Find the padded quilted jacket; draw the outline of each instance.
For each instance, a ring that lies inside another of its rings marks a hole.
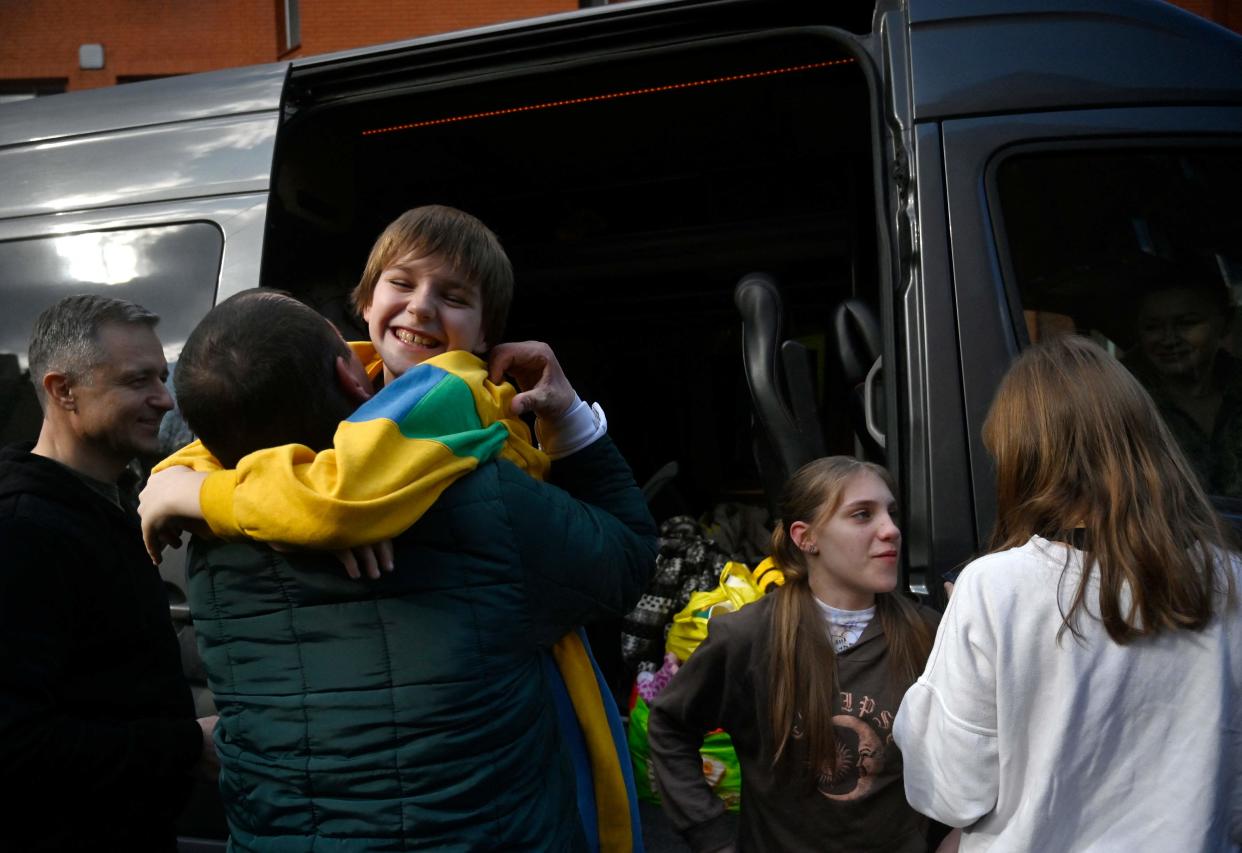
[[[196,541],[190,560],[190,598],[204,663],[221,713],[215,737],[223,768],[220,782],[235,849],[273,851],[508,850],[575,851],[583,845],[567,751],[560,740],[541,654],[569,629],[599,615],[626,613],[642,592],[654,563],[656,530],[631,473],[608,437],[557,463],[549,484],[535,481],[506,461],[487,463],[449,488],[421,520],[394,541],[396,571],[375,582],[350,581],[333,558],[317,555],[282,555],[257,544]]]

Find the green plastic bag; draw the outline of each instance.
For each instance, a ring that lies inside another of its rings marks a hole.
[[[737,812],[740,806],[741,786],[741,775],[736,755],[729,735],[720,730],[706,735],[700,753],[702,758],[704,773],[714,793],[724,801],[727,810]],[[634,771],[635,783],[639,799],[652,803],[659,803],[659,796],[655,786],[648,742],[648,728],[649,706],[640,696],[630,713],[627,738]]]

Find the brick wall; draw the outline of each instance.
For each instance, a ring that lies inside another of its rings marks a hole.
[[[578,0],[437,0],[389,0],[385,3],[374,0],[300,0],[302,45],[292,56],[310,55],[494,23],[579,9]]]
[[[0,0],[0,80],[43,78],[65,78],[69,90],[111,85],[120,77],[188,73],[274,60],[277,24],[273,6],[263,0],[75,0]],[[106,64],[102,70],[79,70],[78,46],[85,43],[103,44]]]
[[[63,79],[70,90],[112,85],[123,77],[188,73],[274,61],[278,58],[310,55],[514,19],[578,9],[578,0],[300,0],[301,47],[282,53],[283,44],[278,37],[279,0],[0,0],[0,81]],[[82,44],[103,44],[106,66],[101,70],[79,70],[78,47]]]
[[[1242,3],[1237,0],[1171,0],[1177,5],[1185,9],[1229,28],[1237,32],[1242,32]]]
[[[279,58],[310,55],[497,22],[578,9],[579,0],[300,0],[301,45],[285,52],[278,30],[280,0],[0,0],[0,95],[6,82],[29,80],[63,80],[69,90],[113,85],[119,78],[187,73],[272,61]],[[1242,0],[1178,0],[1179,6],[1242,32]],[[105,48],[105,68],[86,72],[78,68],[78,46],[98,43]]]

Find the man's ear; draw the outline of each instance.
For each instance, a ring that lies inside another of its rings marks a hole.
[[[335,362],[335,372],[338,386],[347,399],[359,405],[368,400],[372,395],[372,391],[368,384],[359,376],[359,371],[355,371],[350,363],[342,356],[337,356]]]
[[[48,406],[57,408],[64,411],[77,412],[77,406],[73,393],[73,385],[69,377],[64,372],[50,371],[44,375],[42,383]]]

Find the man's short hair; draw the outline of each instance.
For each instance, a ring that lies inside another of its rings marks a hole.
[[[338,422],[349,415],[356,405],[340,391],[336,378],[336,357],[352,358],[349,348],[334,327],[314,310],[278,290],[254,289],[237,294],[213,308],[191,333],[175,366],[174,385],[178,408],[190,428],[221,463],[232,469],[243,456],[260,449],[296,443],[318,450],[330,447]]]
[[[479,287],[483,319],[483,336],[490,346],[501,341],[513,294],[514,278],[511,263],[495,234],[476,217],[455,208],[439,205],[428,205],[408,210],[388,225],[376,241],[370,253],[361,278],[352,295],[355,310],[360,314],[370,306],[376,285],[383,270],[412,253],[422,257],[436,255],[444,259],[458,273]]]
[[[98,340],[99,328],[109,323],[154,327],[159,319],[158,315],[139,305],[123,299],[98,295],[81,294],[64,297],[43,311],[35,321],[28,348],[29,372],[41,405],[46,407],[45,392],[42,381],[46,374],[53,371],[63,373],[74,382],[89,382],[94,368],[100,365],[106,356]]]

